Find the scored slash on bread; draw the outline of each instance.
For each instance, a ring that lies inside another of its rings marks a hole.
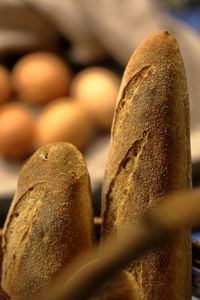
[[[189,127],[189,104],[186,77],[183,62],[178,45],[174,37],[166,30],[149,37],[141,43],[131,57],[124,73],[117,101],[112,129],[112,134],[103,187],[102,199],[103,203],[103,224],[102,229],[104,241],[112,232],[118,236],[124,234],[123,229],[126,224],[133,224],[159,205],[159,199],[173,191],[191,189],[191,165]],[[144,257],[132,262],[128,269],[132,276],[132,280],[137,284],[141,299],[168,300],[178,299],[182,300],[191,299],[191,266],[190,237],[189,228],[178,234],[173,243],[158,251],[147,253]]]

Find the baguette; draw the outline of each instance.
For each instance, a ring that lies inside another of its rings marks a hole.
[[[189,104],[186,77],[183,62],[177,42],[168,31],[163,31],[147,38],[136,50],[131,57],[124,74],[117,101],[112,129],[111,141],[102,192],[103,240],[112,233],[118,235],[123,233],[124,224],[134,224],[151,210],[158,206],[162,201],[162,197],[172,192],[191,188],[191,165],[189,127]],[[186,228],[174,237],[173,243],[161,248],[157,251],[152,251],[131,263],[127,270],[132,276],[133,283],[137,285],[140,299],[151,300],[187,300],[191,299],[191,252],[190,229]]]
[[[76,260],[80,255],[93,247],[94,234],[93,221],[93,215],[90,184],[89,177],[85,163],[79,151],[72,145],[65,143],[55,143],[43,147],[38,150],[23,167],[20,173],[17,190],[7,217],[3,231],[3,250],[4,254],[3,263],[2,287],[12,299],[37,299],[38,294],[47,287],[61,271],[65,267]]]

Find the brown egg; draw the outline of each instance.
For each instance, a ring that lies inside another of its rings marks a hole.
[[[27,108],[20,104],[16,103],[11,103],[9,104],[5,104],[0,107],[0,153],[7,158],[12,159],[18,159],[22,158],[27,155],[30,151],[33,143],[34,127],[34,120],[31,112]]]
[[[46,52],[35,52],[25,56],[17,62],[14,68],[12,73],[12,77],[13,87],[17,93],[19,98],[24,101],[35,103],[45,103],[54,99],[60,97],[67,95],[69,89],[70,79],[71,77],[69,68],[62,59],[54,54]]]
[[[5,66],[0,65],[0,105],[10,99],[9,98],[11,94],[11,80],[9,71],[4,67]]]
[[[66,98],[62,98],[55,101],[49,104],[44,110],[39,117],[37,121],[36,132],[36,145],[37,147],[53,142],[60,141],[64,141],[69,142],[73,144],[82,151],[86,147],[90,140],[92,136],[93,130],[93,126],[90,120],[84,110],[76,103],[71,99]]]
[[[109,70],[104,68],[96,67],[91,67],[80,72],[74,79],[71,86],[71,93],[88,112],[97,124],[104,129],[108,129],[111,127],[114,109],[117,95],[120,83],[118,76]]]

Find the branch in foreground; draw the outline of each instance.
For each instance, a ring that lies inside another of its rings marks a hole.
[[[91,254],[88,255],[88,263],[83,266],[80,259],[80,267],[69,280],[69,272],[71,275],[71,271],[65,270],[45,296],[44,295],[39,299],[52,300],[69,300],[88,299],[99,287],[99,286],[115,276],[118,272],[126,267],[129,263],[143,254],[148,250],[156,246],[160,246],[167,239],[171,238],[173,233],[186,226],[196,225],[200,224],[200,189],[198,189],[193,192],[175,194],[163,200],[163,205],[137,223],[134,227],[132,226],[127,227],[126,236],[121,237],[120,239],[112,238],[107,241],[102,247],[100,253],[96,250]]]

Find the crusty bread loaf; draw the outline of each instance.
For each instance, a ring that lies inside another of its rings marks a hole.
[[[191,167],[189,129],[189,107],[187,85],[183,62],[177,42],[169,32],[165,31],[148,37],[136,50],[130,59],[124,74],[117,102],[113,124],[111,142],[108,158],[103,189],[103,239],[113,232],[120,236],[125,224],[129,223],[133,224],[150,210],[155,208],[161,202],[160,198],[176,190],[191,189]],[[189,228],[176,235],[172,244],[162,248],[158,251],[150,252],[130,265],[128,270],[137,283],[141,299],[150,300],[187,300],[191,299],[191,260],[190,237]]]
[[[80,152],[72,145],[65,143],[55,143],[40,148],[30,159],[22,169],[20,175],[18,183],[18,188],[13,200],[4,228],[3,237],[3,253],[4,251],[2,286],[12,299],[36,299],[39,292],[48,286],[57,274],[65,267],[77,259],[81,254],[90,249],[93,245],[93,216],[90,183],[86,165]]]

